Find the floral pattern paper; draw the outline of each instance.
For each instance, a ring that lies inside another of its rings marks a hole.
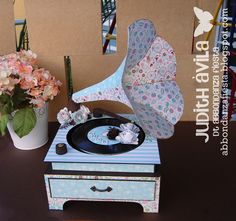
[[[122,83],[125,93],[129,100],[134,112],[136,115],[140,124],[144,131],[154,137],[161,138],[168,138],[174,134],[174,126],[180,118],[183,112],[183,98],[179,88],[175,80],[176,72],[176,58],[172,47],[162,38],[156,35],[155,29],[151,21],[147,20],[138,20],[132,24],[129,28],[128,55],[127,53],[126,62],[122,79]]]
[[[137,118],[140,125],[146,133],[156,138],[168,138],[172,136],[174,132],[174,126],[179,120],[183,113],[184,103],[180,89],[176,82],[176,57],[173,48],[161,37],[157,35],[155,28],[152,22],[146,19],[140,19],[131,24],[128,29],[128,51],[126,57],[116,72],[108,78],[97,84],[76,93],[72,97],[75,102],[85,102],[99,100],[112,100],[121,102],[132,108]]]

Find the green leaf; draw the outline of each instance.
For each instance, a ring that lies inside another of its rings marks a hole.
[[[6,94],[2,94],[0,97],[0,112],[2,115],[6,114],[10,114],[13,110],[13,108],[11,98],[10,96]]]
[[[0,112],[0,113],[4,115],[5,114],[11,114],[11,113],[13,110],[13,108],[11,100],[9,100],[9,101],[2,106],[1,105]]]
[[[0,103],[3,104],[7,103],[10,99],[10,95],[6,94],[2,94],[1,96],[0,94]]]
[[[35,127],[36,121],[36,115],[33,109],[34,108],[23,108],[16,112],[13,118],[13,128],[14,130],[20,138],[21,138],[26,135],[30,133],[33,128]]]
[[[8,121],[8,115],[6,114],[4,115],[0,115],[0,132],[2,136],[6,134],[5,133]]]
[[[14,94],[13,92],[12,100],[14,108],[15,109],[19,109],[23,108],[27,106],[29,106],[29,100],[27,98],[28,95],[26,94],[26,90],[21,89],[19,86],[20,85],[16,85],[14,89]]]

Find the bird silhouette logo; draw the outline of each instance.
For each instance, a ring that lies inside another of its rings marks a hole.
[[[197,37],[201,35],[205,32],[209,32],[212,29],[213,25],[211,22],[211,21],[213,18],[212,14],[211,13],[207,11],[203,11],[203,10],[197,7],[194,7],[194,12],[199,21],[199,23],[196,29],[195,28],[194,37]]]

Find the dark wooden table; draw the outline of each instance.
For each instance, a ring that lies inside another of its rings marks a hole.
[[[72,202],[66,203],[64,211],[49,211],[48,207],[43,175],[47,165],[43,161],[52,140],[55,134],[58,124],[54,123],[49,123],[49,135],[50,139],[47,145],[36,150],[30,151],[23,151],[15,149],[8,135],[0,139],[0,221],[46,221],[63,220],[74,221],[78,220],[95,221],[179,221],[236,221],[236,124],[231,123],[229,130],[230,131],[229,156],[225,157],[221,156],[219,148],[220,148],[219,139],[211,138],[209,144],[204,144],[201,139],[195,137],[195,124],[192,122],[180,122],[176,127],[175,135],[171,139],[159,141],[162,164],[161,196],[160,201],[160,214],[146,214],[142,213],[142,208],[137,204],[93,202]]]

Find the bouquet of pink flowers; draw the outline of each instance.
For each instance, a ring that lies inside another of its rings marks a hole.
[[[13,126],[14,130],[18,135],[20,137],[27,135],[34,127],[36,123],[36,117],[34,108],[40,108],[47,102],[55,97],[59,93],[61,82],[55,79],[55,77],[51,75],[49,71],[43,68],[39,68],[36,63],[36,55],[31,51],[22,51],[3,56],[0,56],[0,132],[3,136],[6,130],[7,124],[11,118],[13,121]]]

